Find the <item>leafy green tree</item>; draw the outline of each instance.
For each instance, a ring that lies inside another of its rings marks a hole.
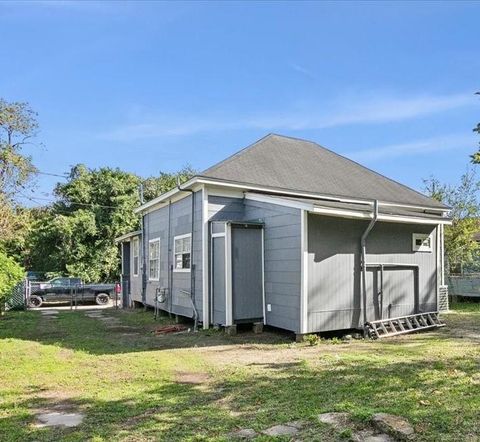
[[[182,183],[186,182],[196,174],[196,172],[191,166],[187,165],[176,173],[170,173],[160,172],[159,177],[150,177],[144,180],[143,183],[144,200],[149,201],[174,188],[177,186],[177,178]]]
[[[52,270],[63,270],[70,275],[78,276],[88,281],[114,280],[118,274],[119,265],[118,250],[114,240],[119,235],[138,228],[139,220],[133,209],[140,204],[138,191],[140,180],[136,175],[112,168],[89,169],[83,165],[78,165],[72,168],[68,182],[57,184],[55,191],[58,200],[52,207],[53,217],[41,231],[38,239],[41,243],[50,242],[53,246],[49,257],[57,268]]]
[[[24,276],[24,270],[10,257],[8,257],[4,251],[0,250],[0,315],[4,307],[5,303],[13,288],[21,281]]]
[[[444,236],[447,270],[452,273],[460,273],[464,266],[472,265],[478,262],[479,245],[474,236],[480,231],[480,204],[478,198],[478,192],[480,188],[480,183],[477,181],[475,171],[470,168],[461,178],[458,187],[440,183],[437,179],[433,178],[424,181],[426,193],[433,198],[446,204],[451,207],[452,226],[445,226]]]
[[[26,144],[31,144],[33,138],[37,135],[38,124],[36,119],[37,115],[31,108],[28,103],[20,102],[8,102],[0,98],[0,193],[9,199],[20,188],[24,186],[36,171],[30,157],[22,154],[22,151]]]
[[[31,143],[32,138],[35,137],[38,127],[35,113],[27,103],[15,102],[8,102],[0,98],[0,215],[0,240],[7,240],[12,238],[18,229],[20,220],[16,216],[17,205],[13,203],[16,192],[25,186],[36,172],[36,168],[32,165],[31,158],[22,154],[22,150],[27,143]]]
[[[472,164],[480,164],[480,147],[479,150],[470,156]],[[478,123],[472,130],[478,134],[480,134],[480,123]],[[476,95],[480,95],[480,92],[476,92]]]
[[[72,168],[67,182],[58,184],[55,190],[56,202],[50,206],[38,208],[21,208],[16,210],[17,223],[14,238],[2,240],[6,250],[27,269],[52,273],[53,272],[82,277],[87,282],[107,280],[112,281],[118,277],[120,264],[117,244],[113,241],[116,237],[140,227],[140,218],[132,210],[140,205],[139,188],[143,183],[145,200],[147,201],[175,187],[178,175],[181,183],[187,180],[195,173],[190,167],[185,167],[177,173],[162,173],[157,177],[142,179],[136,175],[112,168],[90,169],[83,165],[78,165]]]

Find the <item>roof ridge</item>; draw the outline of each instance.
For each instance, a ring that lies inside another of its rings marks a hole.
[[[394,194],[397,193],[401,194],[407,192],[411,193],[411,198],[418,199],[418,204],[425,205],[431,207],[445,207],[442,203],[437,202],[430,197],[415,189],[382,174],[346,156],[336,152],[314,141],[296,137],[274,133],[268,133],[268,134],[205,170],[196,176],[201,177],[206,177],[221,174],[217,178],[222,176],[221,172],[226,165],[229,168],[231,164],[248,152],[270,138],[278,138],[279,140],[290,140],[304,146],[305,152],[309,151],[321,161],[322,155],[326,158],[330,157],[332,162],[344,163],[346,168],[351,168],[352,171],[356,169],[367,179],[370,174],[370,181],[375,180],[380,180],[377,184],[381,186],[383,180],[386,187],[386,192],[390,192],[391,203],[395,201]],[[376,199],[373,195],[378,192],[372,192],[371,200]],[[294,190],[296,187],[281,187]],[[403,199],[408,199],[408,194],[402,196]],[[289,146],[288,141],[285,144],[285,148]],[[239,180],[246,183],[251,181]],[[270,141],[275,144],[275,139]],[[276,149],[270,149],[273,153]]]

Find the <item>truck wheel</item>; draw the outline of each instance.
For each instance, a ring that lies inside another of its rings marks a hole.
[[[42,306],[43,301],[41,297],[35,295],[31,295],[28,302],[28,307],[33,308],[38,308]]]
[[[97,305],[105,305],[109,303],[110,299],[108,295],[104,293],[101,293],[97,295],[95,299]]]

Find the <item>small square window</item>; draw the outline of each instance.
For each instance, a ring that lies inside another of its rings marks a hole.
[[[431,234],[415,233],[414,233],[412,237],[413,241],[412,240],[413,251],[418,252],[432,252],[432,239]]]

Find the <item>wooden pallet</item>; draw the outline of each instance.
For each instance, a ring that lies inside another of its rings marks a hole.
[[[368,322],[365,326],[366,334],[372,338],[376,339],[404,334],[410,333],[418,331],[441,327],[446,325],[440,321],[438,312],[430,312],[379,320]]]

